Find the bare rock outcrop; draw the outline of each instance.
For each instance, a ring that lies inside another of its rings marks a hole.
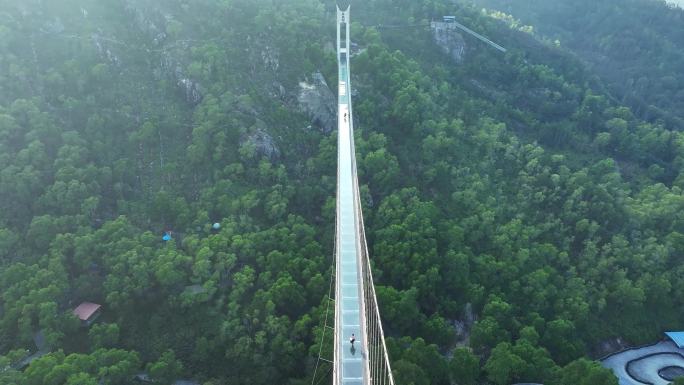
[[[249,146],[254,148],[255,154],[258,157],[263,158],[267,158],[272,161],[277,160],[280,156],[280,151],[272,136],[262,128],[257,128],[243,139],[240,146],[242,147]]]
[[[629,347],[629,344],[620,337],[615,337],[610,339],[602,341],[598,345],[594,347],[592,355],[596,357],[603,357],[613,353],[621,351]]]
[[[465,57],[466,49],[466,43],[462,36],[457,30],[456,26],[452,23],[440,22],[432,22],[431,27],[433,34],[433,39],[438,46],[457,63],[462,63]]]
[[[105,60],[109,63],[117,67],[121,67],[121,61],[119,57],[114,53],[112,51],[108,45],[108,40],[96,32],[91,35],[91,39],[97,50],[100,57]]]
[[[463,311],[463,315],[462,319],[458,320],[452,320],[453,327],[456,333],[457,342],[456,346],[468,346],[469,344],[471,330],[475,322],[476,318],[473,312],[471,303],[467,303],[464,307]]]
[[[306,81],[300,82],[297,98],[301,111],[310,116],[312,125],[316,127],[325,134],[328,134],[334,130],[336,125],[336,100],[334,95],[323,76],[319,71],[312,75],[312,80],[310,83]]]
[[[145,10],[137,3],[131,0],[126,0],[126,10],[138,29],[151,39],[153,44],[161,48],[161,72],[166,76],[172,77],[177,86],[184,96],[185,101],[193,106],[199,104],[203,98],[203,89],[200,83],[196,80],[191,78],[185,70],[185,60],[177,53],[183,49],[183,43],[179,43],[175,46],[168,47],[166,43],[168,39],[167,24],[174,18],[169,14],[163,14],[157,10]]]

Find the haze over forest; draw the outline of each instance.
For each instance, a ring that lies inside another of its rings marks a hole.
[[[3,0],[0,5],[0,385],[186,384],[219,385],[311,384],[318,353],[332,354],[332,339],[322,340],[334,254],[337,162],[337,59],[335,49],[335,1],[323,0]],[[617,378],[598,359],[626,347],[657,342],[667,330],[684,330],[684,10],[651,0],[351,0],[351,60],[355,147],[366,234],[389,356],[397,385],[452,385],[539,383],[555,385],[618,385]],[[505,54],[455,27],[438,24],[446,15],[507,49]]]

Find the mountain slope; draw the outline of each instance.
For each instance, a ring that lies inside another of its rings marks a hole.
[[[115,1],[65,0],[58,5],[14,0],[1,16],[0,132],[0,367],[19,364],[37,331],[44,333],[51,352],[23,370],[0,371],[0,382],[27,384],[125,384],[142,371],[161,384],[188,377],[206,384],[310,384],[326,307],[333,240],[336,138],[327,125],[326,107],[335,79],[333,2],[312,1]],[[604,81],[566,49],[543,43],[470,6],[444,1],[380,1],[352,3],[354,52],[352,60],[358,159],[369,243],[390,355],[398,383],[430,384],[539,382],[574,385],[578,372],[607,385],[616,383],[612,375],[586,359],[601,342],[619,335],[634,344],[649,341],[681,320],[684,240],[682,134],[646,120],[608,92]],[[506,56],[463,35],[463,60],[457,63],[435,43],[427,22],[446,14],[459,14],[459,21],[510,49]],[[100,321],[90,329],[80,329],[70,310],[84,300],[104,305]],[[173,241],[160,240],[169,231]]]
[[[639,116],[650,121],[662,120],[668,128],[681,130],[684,126],[684,99],[682,70],[684,66],[683,46],[684,36],[681,26],[684,21],[684,9],[668,6],[663,2],[650,0],[606,1],[601,2],[583,1],[568,3],[530,0],[513,2],[494,0],[476,0],[476,4],[507,13],[527,24],[533,26],[539,34],[552,40],[559,40],[562,45],[575,53],[603,78],[613,92]]]

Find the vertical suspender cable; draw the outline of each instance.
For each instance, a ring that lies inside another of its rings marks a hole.
[[[320,342],[318,355],[316,363],[312,380],[312,385],[313,385],[315,381],[318,368],[321,360],[324,341],[326,331],[329,312],[330,303],[332,299],[331,295],[333,286],[335,269],[334,270],[334,266],[331,271],[329,290],[326,300],[326,311],[324,321],[324,325],[322,330]],[[333,245],[333,256],[337,246]]]

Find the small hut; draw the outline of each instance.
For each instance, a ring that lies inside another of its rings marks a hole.
[[[100,316],[101,312],[101,305],[93,303],[87,302],[82,302],[78,307],[74,309],[73,313],[81,320],[82,326],[88,327]]]

